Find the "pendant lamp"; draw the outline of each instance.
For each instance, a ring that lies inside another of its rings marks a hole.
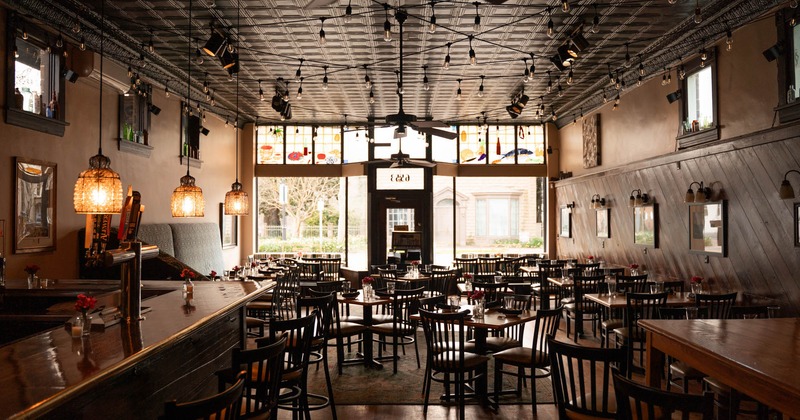
[[[180,182],[180,186],[173,191],[171,199],[171,212],[173,217],[203,217],[205,204],[202,189],[195,185],[195,178],[190,175],[190,158],[187,152],[187,171],[185,176],[181,177]],[[187,86],[186,106],[183,111],[189,113],[191,109],[189,105],[191,97],[191,73],[192,51],[191,35],[192,19],[192,1],[190,0],[189,5],[189,31],[188,35],[189,43]]]
[[[75,185],[73,200],[75,212],[79,214],[107,214],[120,213],[123,205],[122,185],[119,174],[110,168],[110,159],[102,154],[103,94],[104,20],[104,9],[105,1],[101,1],[101,17],[100,72],[99,107],[99,145],[98,154],[90,158],[90,168],[80,173]]]
[[[235,171],[236,181],[231,185],[231,190],[226,193],[224,203],[224,214],[228,215],[241,216],[249,215],[249,197],[247,192],[243,191],[243,187],[238,178],[238,159],[239,161],[238,148],[240,127],[239,126],[239,78],[237,73],[236,88],[236,106],[237,110],[236,119],[234,124],[235,138]],[[237,26],[238,28],[240,16],[239,9],[240,4],[237,0]]]

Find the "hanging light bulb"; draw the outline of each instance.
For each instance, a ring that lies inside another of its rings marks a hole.
[[[303,90],[302,85],[304,78],[301,78],[300,80],[300,84],[298,88],[296,98],[297,100],[301,100],[302,98]]]
[[[524,63],[523,82],[523,83],[527,83],[530,79],[530,72],[527,65],[527,59],[525,58],[523,59]]]
[[[474,32],[476,33],[480,32],[481,28],[481,18],[479,12],[479,1],[478,3],[477,1],[473,3],[475,7],[476,13],[474,20],[473,29]]]
[[[326,43],[326,38],[324,28],[325,17],[320,17],[321,23],[321,28],[319,32],[319,42],[323,47]]]
[[[150,33],[150,38],[148,44],[148,51],[152,54],[155,52],[153,40],[153,31],[151,28]]]
[[[684,80],[686,76],[686,71],[684,66],[682,65],[681,63],[678,69],[678,75],[680,80]]]
[[[614,87],[618,90],[620,90],[622,85],[621,82],[621,81],[618,70],[615,78]]]
[[[475,66],[477,63],[475,51],[472,46],[472,43],[473,37],[471,34],[469,37],[469,43],[470,47],[469,54],[469,64]]]
[[[383,39],[387,42],[391,42],[392,40],[391,24],[388,17],[388,8],[389,8],[388,4],[384,6],[385,8],[385,13],[386,17],[385,21],[383,25],[384,33]]]
[[[263,90],[261,86],[261,80],[258,80],[259,94],[259,98],[262,103],[265,99],[264,91]]]
[[[664,86],[666,85],[666,75],[662,75],[662,78],[661,85]]]
[[[28,32],[25,26],[26,25],[23,25],[22,30],[22,37],[24,40],[28,40],[29,36]]]
[[[350,23],[352,20],[352,12],[351,1],[348,1],[348,4],[346,8],[345,13],[344,19],[345,23]]]
[[[620,103],[620,96],[618,93],[615,99],[615,105],[621,104]]]
[[[81,35],[79,47],[81,51],[85,51],[86,49],[86,47],[85,38],[82,36]]]
[[[290,98],[289,89],[289,84],[287,81],[286,85],[286,89],[283,93],[282,98],[284,102],[288,102]]]
[[[364,85],[367,90],[371,89],[372,85],[371,79],[370,78],[368,74],[367,75],[366,73],[364,79],[365,83]],[[365,65],[364,64],[365,74],[367,70],[367,66]]]
[[[630,68],[631,64],[631,57],[629,53],[629,44],[626,43],[625,45],[626,49],[625,58],[624,64],[625,68]]]
[[[573,78],[573,71],[571,68],[568,73],[567,82],[568,85],[572,85],[574,81]]]
[[[551,114],[552,121],[556,121],[558,117],[555,111],[553,110],[552,109]]]
[[[62,35],[60,32],[59,35],[56,41],[56,47],[58,48],[62,48],[64,44],[64,40]]]
[[[547,73],[548,77],[548,82],[546,87],[546,91],[547,93],[551,93],[552,89],[552,83],[550,71],[548,69]]]
[[[667,71],[668,72],[667,75],[667,85],[671,84],[671,73],[669,68]]]
[[[672,5],[676,4],[678,0],[668,0],[668,2],[671,6]]]
[[[694,21],[697,25],[698,24],[702,22],[702,16],[701,9],[699,5],[699,0],[696,1],[696,6],[694,16]]]
[[[447,53],[445,57],[443,65],[443,69],[445,70],[449,69],[450,65],[450,61],[451,61],[450,57],[450,53],[451,43],[447,43]]]
[[[595,13],[592,22],[592,27],[591,25],[590,31],[591,33],[596,34],[599,32],[599,28],[600,20],[597,10],[597,6],[596,4],[594,5]]]
[[[565,13],[569,13],[570,9],[570,5],[568,0],[562,0],[562,11]]]
[[[204,62],[204,56],[198,48],[196,51],[196,62],[198,65],[202,65]]]
[[[424,91],[428,91],[430,90],[430,86],[429,81],[427,75],[427,66],[423,66],[424,75],[423,78],[423,89]]]
[[[479,96],[477,97],[483,97],[484,93],[484,83],[485,75],[481,75],[480,77],[481,79],[481,83],[479,87],[477,95]]]
[[[552,38],[555,36],[554,27],[554,23],[552,19],[553,18],[550,18],[547,24],[547,36],[551,38]]]
[[[530,77],[533,77],[535,74],[536,69],[535,66],[535,57],[533,53],[530,53],[530,57],[532,62],[530,68]]]
[[[637,86],[641,86],[643,82],[643,78],[640,74],[637,79]]]
[[[557,87],[557,91],[558,97],[563,97],[563,90],[559,80]]]
[[[329,79],[328,80],[327,72],[328,66],[324,66],[324,76],[322,82],[322,88],[323,90],[327,90],[328,89],[328,85]]]
[[[371,89],[370,88],[369,97],[369,102],[370,104],[374,104],[375,103],[375,99],[373,90]]]
[[[640,55],[639,58],[640,63],[638,69],[639,75],[640,77],[645,75],[645,69],[642,62],[641,57]]]
[[[603,103],[607,103],[608,102],[608,98],[606,93],[604,89],[603,93],[602,98]]]
[[[731,51],[733,47],[733,41],[732,34],[730,29],[726,29],[726,51]]]
[[[215,106],[216,104],[214,96],[212,95],[210,99],[210,101],[209,101],[211,106]]]
[[[15,59],[18,58],[19,58],[19,52],[17,47],[16,44],[14,44],[13,49],[13,55]]]
[[[165,97],[168,98],[170,97],[170,91],[165,81],[165,90],[164,88]]]
[[[457,80],[458,84],[458,88],[456,94],[456,98],[457,100],[461,100],[462,96],[462,92],[461,85],[462,79],[459,79]]]
[[[707,50],[704,48],[706,47],[702,47],[700,51],[700,59],[704,61],[708,59]]]
[[[436,19],[434,7],[435,4],[432,0],[431,5],[431,15],[429,21],[429,33],[433,34],[436,30],[437,25],[436,24]]]
[[[300,64],[297,69],[295,75],[295,82],[300,82],[300,81],[302,78],[302,71],[301,69],[304,62],[304,58],[300,58]]]

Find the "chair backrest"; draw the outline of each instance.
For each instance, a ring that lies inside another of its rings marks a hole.
[[[283,368],[283,354],[286,344],[286,338],[282,337],[277,342],[247,350],[236,348],[232,350],[232,368],[241,369],[246,372],[244,388],[242,395],[243,402],[240,414],[244,417],[270,412],[277,405],[280,387],[281,376]]]
[[[459,270],[462,277],[466,274],[476,274],[477,266],[477,258],[455,258],[454,263],[455,267]]]
[[[659,319],[666,320],[686,319],[686,308],[678,307],[661,307],[657,309],[659,314]]]
[[[449,294],[455,280],[456,282],[457,270],[438,270],[434,269],[431,273],[431,279],[429,289],[432,292],[437,292],[445,295]]]
[[[763,318],[768,318],[768,311],[767,306],[733,306],[731,309],[731,318],[736,319]]]
[[[446,295],[433,295],[435,296],[423,297],[419,299],[419,308],[432,312],[437,310],[436,305],[442,305],[446,304],[446,299],[447,299]]]
[[[290,271],[281,275],[276,278],[276,285],[273,290],[272,299],[272,308],[271,319],[289,319],[293,317],[296,298],[299,294],[299,282],[296,273]]]
[[[311,261],[304,260],[296,262],[297,266],[297,272],[301,281],[320,281],[322,277],[322,271],[321,264],[316,261]]]
[[[670,392],[642,385],[630,380],[615,372],[613,379],[617,402],[617,412],[622,420],[647,419],[667,419],[676,418],[673,413],[681,413],[681,419],[688,419],[691,413],[700,414],[702,417],[692,416],[692,418],[701,418],[705,420],[713,420],[714,404],[713,393],[707,392],[702,395]]]
[[[681,280],[673,280],[671,281],[664,281],[664,287],[666,291],[674,293],[684,293],[685,289],[685,283]]]
[[[614,392],[612,382],[612,367],[617,367],[624,372],[626,368],[626,351],[621,348],[591,348],[557,341],[551,336],[548,341],[554,395],[559,413],[559,418],[568,418],[567,411],[602,418],[615,418],[614,403]]]
[[[576,268],[580,269],[582,275],[587,276],[602,274],[602,270],[600,270],[600,263],[576,263]]]
[[[579,275],[574,277],[573,289],[576,302],[584,301],[583,296],[586,294],[599,293],[602,291],[605,280],[604,275],[583,276]]]
[[[504,282],[500,283],[494,283],[472,282],[473,290],[477,291],[480,290],[484,292],[484,300],[487,302],[495,302],[501,300],[501,294],[507,290],[508,283]],[[469,303],[472,304],[471,300]]]
[[[326,292],[327,294],[341,292],[343,285],[347,280],[326,280],[322,281],[316,282],[316,286],[312,290],[312,292]]]
[[[649,277],[646,274],[642,275],[631,276],[623,275],[616,275],[617,285],[617,291],[620,291],[624,293],[630,292],[637,293],[645,293],[647,286],[647,277]]]
[[[498,269],[497,264],[501,259],[497,257],[479,257],[477,260],[476,270],[475,274],[480,275],[493,275],[497,273]]]
[[[280,336],[286,336],[287,342],[284,354],[284,378],[289,377],[293,378],[292,383],[305,383],[307,377],[308,365],[311,355],[311,350],[312,338],[314,334],[314,326],[317,319],[317,314],[314,313],[300,318],[285,320],[274,320],[270,322],[268,337],[255,340],[258,345],[276,342]]]
[[[239,412],[242,399],[242,394],[245,382],[245,372],[240,372],[235,383],[223,392],[207,398],[178,404],[175,400],[164,403],[164,416],[159,418],[169,420],[188,420],[203,419],[230,420],[239,418]]]
[[[634,293],[628,292],[626,296],[625,324],[629,331],[629,337],[644,337],[644,332],[638,325],[638,321],[642,319],[659,319],[659,308],[664,307],[668,296],[668,292],[657,293],[653,294],[647,293]]]
[[[555,309],[547,310],[541,309],[536,312],[536,318],[533,327],[532,356],[531,360],[534,360],[534,366],[542,368],[546,367],[549,369],[550,366],[548,337],[555,336],[559,327],[562,314],[562,306]]]
[[[314,261],[319,262],[322,273],[322,279],[326,281],[338,281],[340,278],[341,258],[315,258]]]
[[[695,297],[695,306],[702,308],[706,308],[706,319],[730,319],[731,309],[737,297],[737,292],[725,294],[697,294]]]
[[[428,365],[435,370],[453,372],[464,370],[465,332],[464,322],[469,313],[468,309],[453,313],[439,313],[420,309],[419,312],[426,341]]]
[[[518,257],[514,258],[503,258],[498,261],[496,265],[497,267],[497,271],[501,273],[505,277],[517,277],[520,275],[519,271],[519,267],[525,263],[525,257]]]
[[[312,338],[312,347],[316,347],[324,346],[324,342],[330,334],[333,322],[333,307],[336,306],[336,297],[333,293],[324,296],[302,297],[297,299],[296,310],[296,314],[298,318],[310,315],[315,313],[316,319],[314,325],[314,334]],[[322,342],[322,344],[315,346],[314,343]]]
[[[374,289],[382,289],[386,288],[386,281],[396,281],[398,276],[396,269],[390,269],[378,268],[377,271],[379,275],[376,280],[376,284],[373,285]]]
[[[424,288],[417,288],[415,289],[397,289],[392,297],[391,305],[392,309],[394,329],[397,330],[405,327],[412,326],[416,327],[416,323],[410,320],[411,315],[418,313],[420,299],[423,295]]]

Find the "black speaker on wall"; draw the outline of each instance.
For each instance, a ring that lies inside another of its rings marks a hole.
[[[200,118],[196,116],[189,116],[188,119],[187,130],[188,142],[189,146],[195,150],[199,150],[199,143],[200,129],[201,125]]]

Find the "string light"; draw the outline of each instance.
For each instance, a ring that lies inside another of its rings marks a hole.
[[[196,49],[196,61],[198,65],[202,65],[204,62],[204,55],[202,54],[201,53],[200,49]]]
[[[570,5],[568,0],[562,0],[562,11],[565,13],[569,13],[570,9]]]
[[[209,85],[207,80],[208,78],[208,74],[206,71],[205,76],[205,78],[203,84],[203,91],[204,93],[208,93],[209,91]]]
[[[390,5],[386,4],[384,6],[385,10],[385,14],[386,18],[383,27],[384,25],[384,41],[389,42],[393,41],[392,40],[391,24],[389,20],[388,13],[389,6]]]
[[[551,110],[551,115],[552,121],[556,121],[558,117],[554,109]]]
[[[484,83],[485,75],[480,75],[481,81],[481,83],[478,90],[478,97],[483,97],[484,91]]]
[[[524,64],[523,83],[527,83],[530,79],[530,72],[527,65],[527,58],[523,58]]]
[[[350,23],[352,20],[352,12],[351,1],[349,0],[345,11],[345,15],[344,19],[345,23]]]
[[[300,84],[298,88],[296,98],[297,100],[301,100],[302,98],[303,90],[302,86],[304,78],[302,76],[300,79]]]
[[[698,24],[702,22],[702,18],[701,9],[699,5],[699,0],[696,0],[696,6],[694,16],[694,21],[697,25]]]
[[[549,70],[547,71],[548,81],[546,91],[547,93],[551,93],[552,89],[552,83],[551,74]]]
[[[600,20],[599,15],[597,10],[597,6],[595,3],[594,7],[594,11],[595,11],[592,23],[590,30],[591,33],[596,34],[599,32],[599,26]]]
[[[641,77],[645,75],[645,69],[643,65],[641,55],[638,56],[639,60],[639,68],[638,66],[639,76]]]
[[[169,82],[165,82],[165,90],[164,88],[165,97],[168,98],[170,97],[170,92],[167,83]]]
[[[262,103],[265,99],[264,91],[263,90],[261,85],[262,81],[260,80],[258,80],[259,94],[259,98]]]
[[[375,99],[373,90],[371,89],[370,88],[369,97],[369,102],[370,104],[374,104],[375,103]]]
[[[24,40],[28,40],[29,36],[29,35],[25,26],[23,24],[22,33],[22,37]]]
[[[447,53],[445,57],[443,65],[443,69],[445,70],[449,69],[451,60],[450,53],[451,43],[447,43]]]
[[[607,103],[608,102],[608,98],[604,88],[602,98],[603,103]]]
[[[326,38],[324,28],[324,23],[326,19],[325,17],[320,17],[321,23],[321,28],[319,32],[319,43],[324,46],[326,43]]]
[[[371,89],[372,85],[371,79],[367,73],[367,65],[363,65],[365,72],[365,78],[364,76],[365,85],[364,85],[367,90]]]
[[[85,38],[82,36],[81,35],[79,47],[81,51],[85,51],[86,49],[86,47]]]
[[[456,98],[457,100],[461,100],[462,96],[462,92],[461,85],[462,79],[459,79],[457,80],[458,84],[458,88],[456,94]]]
[[[571,68],[568,73],[567,82],[568,85],[572,85],[574,81],[573,76],[573,71]]]
[[[614,85],[615,83],[615,79],[613,74],[611,70],[610,64],[607,64],[608,70],[608,74],[610,82],[610,84]]]
[[[436,30],[437,25],[436,24],[436,19],[435,12],[434,8],[435,2],[432,1],[430,4],[431,8],[431,16],[429,20],[430,25],[429,26],[429,33],[433,34]]]
[[[530,53],[530,57],[532,62],[530,68],[530,77],[533,77],[535,73],[536,68],[535,67],[535,57],[533,53]]]
[[[563,91],[562,86],[559,81],[557,85],[557,91],[558,97],[562,97],[563,95]]]
[[[59,35],[56,41],[56,47],[58,48],[62,48],[64,43],[64,40],[62,35],[59,31]]]
[[[151,28],[150,33],[150,37],[148,45],[148,50],[152,55],[155,51],[154,50],[153,35],[153,31]]]
[[[553,38],[555,35],[554,29],[554,25],[550,11],[550,8],[548,8],[547,11],[549,19],[547,25],[547,36],[551,38]]]
[[[323,66],[324,70],[324,76],[322,82],[322,88],[323,90],[327,90],[328,88],[328,83],[329,81],[327,73],[328,69],[328,66]]]
[[[477,61],[475,51],[472,46],[472,43],[473,37],[471,34],[469,37],[470,50],[469,51],[469,64],[473,66],[477,64]]]
[[[477,1],[473,3],[475,7],[476,13],[476,15],[474,19],[473,30],[476,33],[480,32],[481,28],[481,18],[479,12],[479,4],[481,4]]]
[[[726,51],[731,51],[733,47],[733,42],[732,33],[730,29],[726,29]]]
[[[301,58],[299,59],[300,63],[297,70],[296,69],[295,77],[295,81],[299,83],[302,78],[302,69],[301,69],[304,62],[304,58]]]
[[[626,52],[625,55],[625,59],[624,64],[625,68],[630,68],[631,64],[631,57],[629,53],[629,45],[627,42],[625,45]]]
[[[430,84],[427,75],[427,66],[426,64],[423,68],[424,75],[423,76],[423,90],[425,91],[429,91],[430,89]]]

